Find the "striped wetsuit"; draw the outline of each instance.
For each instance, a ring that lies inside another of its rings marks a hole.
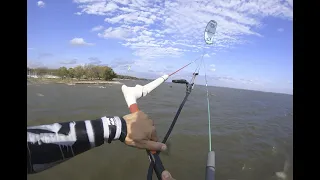
[[[54,166],[90,149],[101,145],[106,141],[109,143],[114,140],[119,140],[123,142],[127,133],[126,123],[123,118],[115,116],[113,117],[104,117],[94,120],[76,121],[35,126],[27,127],[27,173],[30,174],[37,173]]]

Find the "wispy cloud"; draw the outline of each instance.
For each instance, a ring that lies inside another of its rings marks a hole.
[[[69,65],[73,64],[77,64],[77,59],[70,59],[72,60],[67,60],[60,62],[60,64]]]
[[[72,38],[74,39],[70,40],[70,44],[76,46],[84,46],[89,45],[90,46],[95,44],[86,42],[85,41],[83,38]]]
[[[51,53],[39,53],[38,58],[39,60],[47,58],[55,56]]]
[[[37,4],[37,6],[41,8],[45,7],[45,2],[41,1],[38,1]]]
[[[129,66],[133,65],[135,63],[134,60],[128,60],[120,58],[117,58],[112,61],[111,62],[109,65],[110,67],[115,68],[121,69],[125,69]]]
[[[256,80],[250,79],[241,79],[243,78],[239,79],[240,82],[246,84],[252,84],[256,82]]]
[[[205,47],[211,53],[218,50],[230,48],[236,45],[247,43],[245,36],[255,36],[259,37],[264,36],[256,31],[263,25],[262,20],[265,17],[275,17],[292,20],[293,16],[293,5],[292,0],[283,1],[277,0],[252,0],[248,1],[202,0],[197,1],[187,0],[168,0],[164,1],[154,0],[155,1],[139,0],[132,1],[126,0],[115,0],[111,1],[99,0],[74,0],[73,2],[77,4],[79,9],[78,15],[87,14],[101,16],[105,17],[105,22],[112,26],[102,32],[98,33],[98,37],[109,39],[118,39],[122,41],[122,45],[133,50],[138,59],[148,59],[159,58],[168,56],[180,57],[186,52],[198,52]],[[215,19],[218,24],[213,46],[204,45],[203,40],[202,33],[208,21]],[[215,49],[211,49],[214,45]]]
[[[91,29],[92,32],[99,31],[101,31],[104,27],[100,25],[98,26],[96,26]]]
[[[204,56],[205,58],[209,58],[211,56],[209,54],[205,54]]]
[[[216,77],[212,77],[212,80],[224,81],[231,82],[235,82],[236,80],[236,79],[229,76],[218,76]]]
[[[102,61],[98,59],[100,58],[95,57],[92,57],[88,58],[90,62],[88,63],[91,64],[96,65],[101,64]]]
[[[279,32],[283,32],[285,30],[282,28],[278,28],[277,31]]]
[[[269,81],[267,81],[255,79],[248,79],[240,78],[236,78],[229,76],[213,76],[211,79],[211,80],[216,81],[221,81],[227,83],[226,86],[229,82],[230,86],[232,82],[232,84],[245,84],[249,85],[248,84],[256,86],[264,86],[264,84],[269,83],[271,82]]]
[[[209,66],[209,70],[213,72],[216,71],[216,66],[213,64],[212,64]]]
[[[27,66],[30,68],[34,68],[45,67],[45,64],[44,66],[43,62],[36,60],[32,60],[28,59],[27,62]]]

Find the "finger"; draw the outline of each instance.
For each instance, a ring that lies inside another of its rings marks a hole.
[[[154,141],[158,141],[157,133],[156,130],[155,126],[152,127],[151,140]]]
[[[151,141],[145,140],[144,142],[143,140],[144,148],[152,151],[165,151],[167,148],[168,147],[164,144],[160,142]]]
[[[162,155],[170,156],[171,145],[172,145],[170,141],[168,141],[165,143],[167,147],[167,150],[162,152]]]
[[[152,126],[154,126],[154,121],[152,119],[148,118],[148,124]]]
[[[171,175],[167,170],[166,170],[162,172],[162,176],[161,174],[163,180],[174,180]]]
[[[144,119],[149,119],[149,116],[142,111],[140,109],[139,113],[139,117],[140,117]]]
[[[135,112],[137,119],[144,119],[148,118],[146,114],[142,111],[141,110],[137,112]]]

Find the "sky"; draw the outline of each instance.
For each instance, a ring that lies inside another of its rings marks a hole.
[[[28,66],[33,68],[40,67],[57,68],[63,66],[68,68],[86,64],[107,65],[113,68],[116,73],[147,78],[156,78],[164,74],[168,74],[178,69],[188,63],[203,57],[203,61],[198,60],[175,75],[174,78],[185,78],[189,80],[200,62],[204,62],[201,66],[199,75],[195,84],[206,84],[204,75],[207,75],[207,85],[290,94],[293,94],[293,0],[135,0],[47,0],[41,1],[27,0],[27,21],[28,55],[27,62]],[[209,45],[204,42],[204,31],[207,24],[211,20],[215,20],[218,24],[213,40],[213,44]]]

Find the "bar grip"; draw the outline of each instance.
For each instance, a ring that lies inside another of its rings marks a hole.
[[[144,86],[138,85],[134,87],[128,87],[125,85],[122,86],[122,91],[125,98],[127,104],[131,113],[134,113],[139,111],[137,100],[138,99],[148,94],[149,93],[161,84],[170,76],[166,75],[165,75],[151,82]],[[165,169],[160,158],[158,153],[155,151],[148,151],[147,149],[147,155],[148,153],[150,160],[154,162],[153,163],[154,167],[153,167],[157,177],[160,180],[162,180],[162,173]]]
[[[160,180],[162,180],[162,176],[161,176],[163,171],[165,170],[161,160],[158,153],[155,151],[151,151],[147,150],[148,156],[149,154],[150,160],[152,160],[154,163],[154,167],[153,167],[157,177]],[[130,107],[129,108],[131,113],[135,113],[135,112],[139,111],[139,109],[137,103],[130,105]]]
[[[163,171],[165,170],[161,160],[158,153],[155,151],[151,151],[147,150],[147,152],[150,158],[151,161],[152,159],[154,163],[154,167],[153,167],[155,172],[158,179],[158,180],[162,180],[162,176],[161,176]],[[131,113],[135,113],[135,112],[139,111],[139,109],[137,103],[133,104],[129,107]]]
[[[214,151],[210,151],[208,154],[206,169],[206,175],[205,179],[208,180],[215,180],[215,153]]]
[[[158,179],[161,180],[162,178],[162,172],[165,170],[161,160],[158,153],[154,154],[153,154],[155,162],[154,169]]]

